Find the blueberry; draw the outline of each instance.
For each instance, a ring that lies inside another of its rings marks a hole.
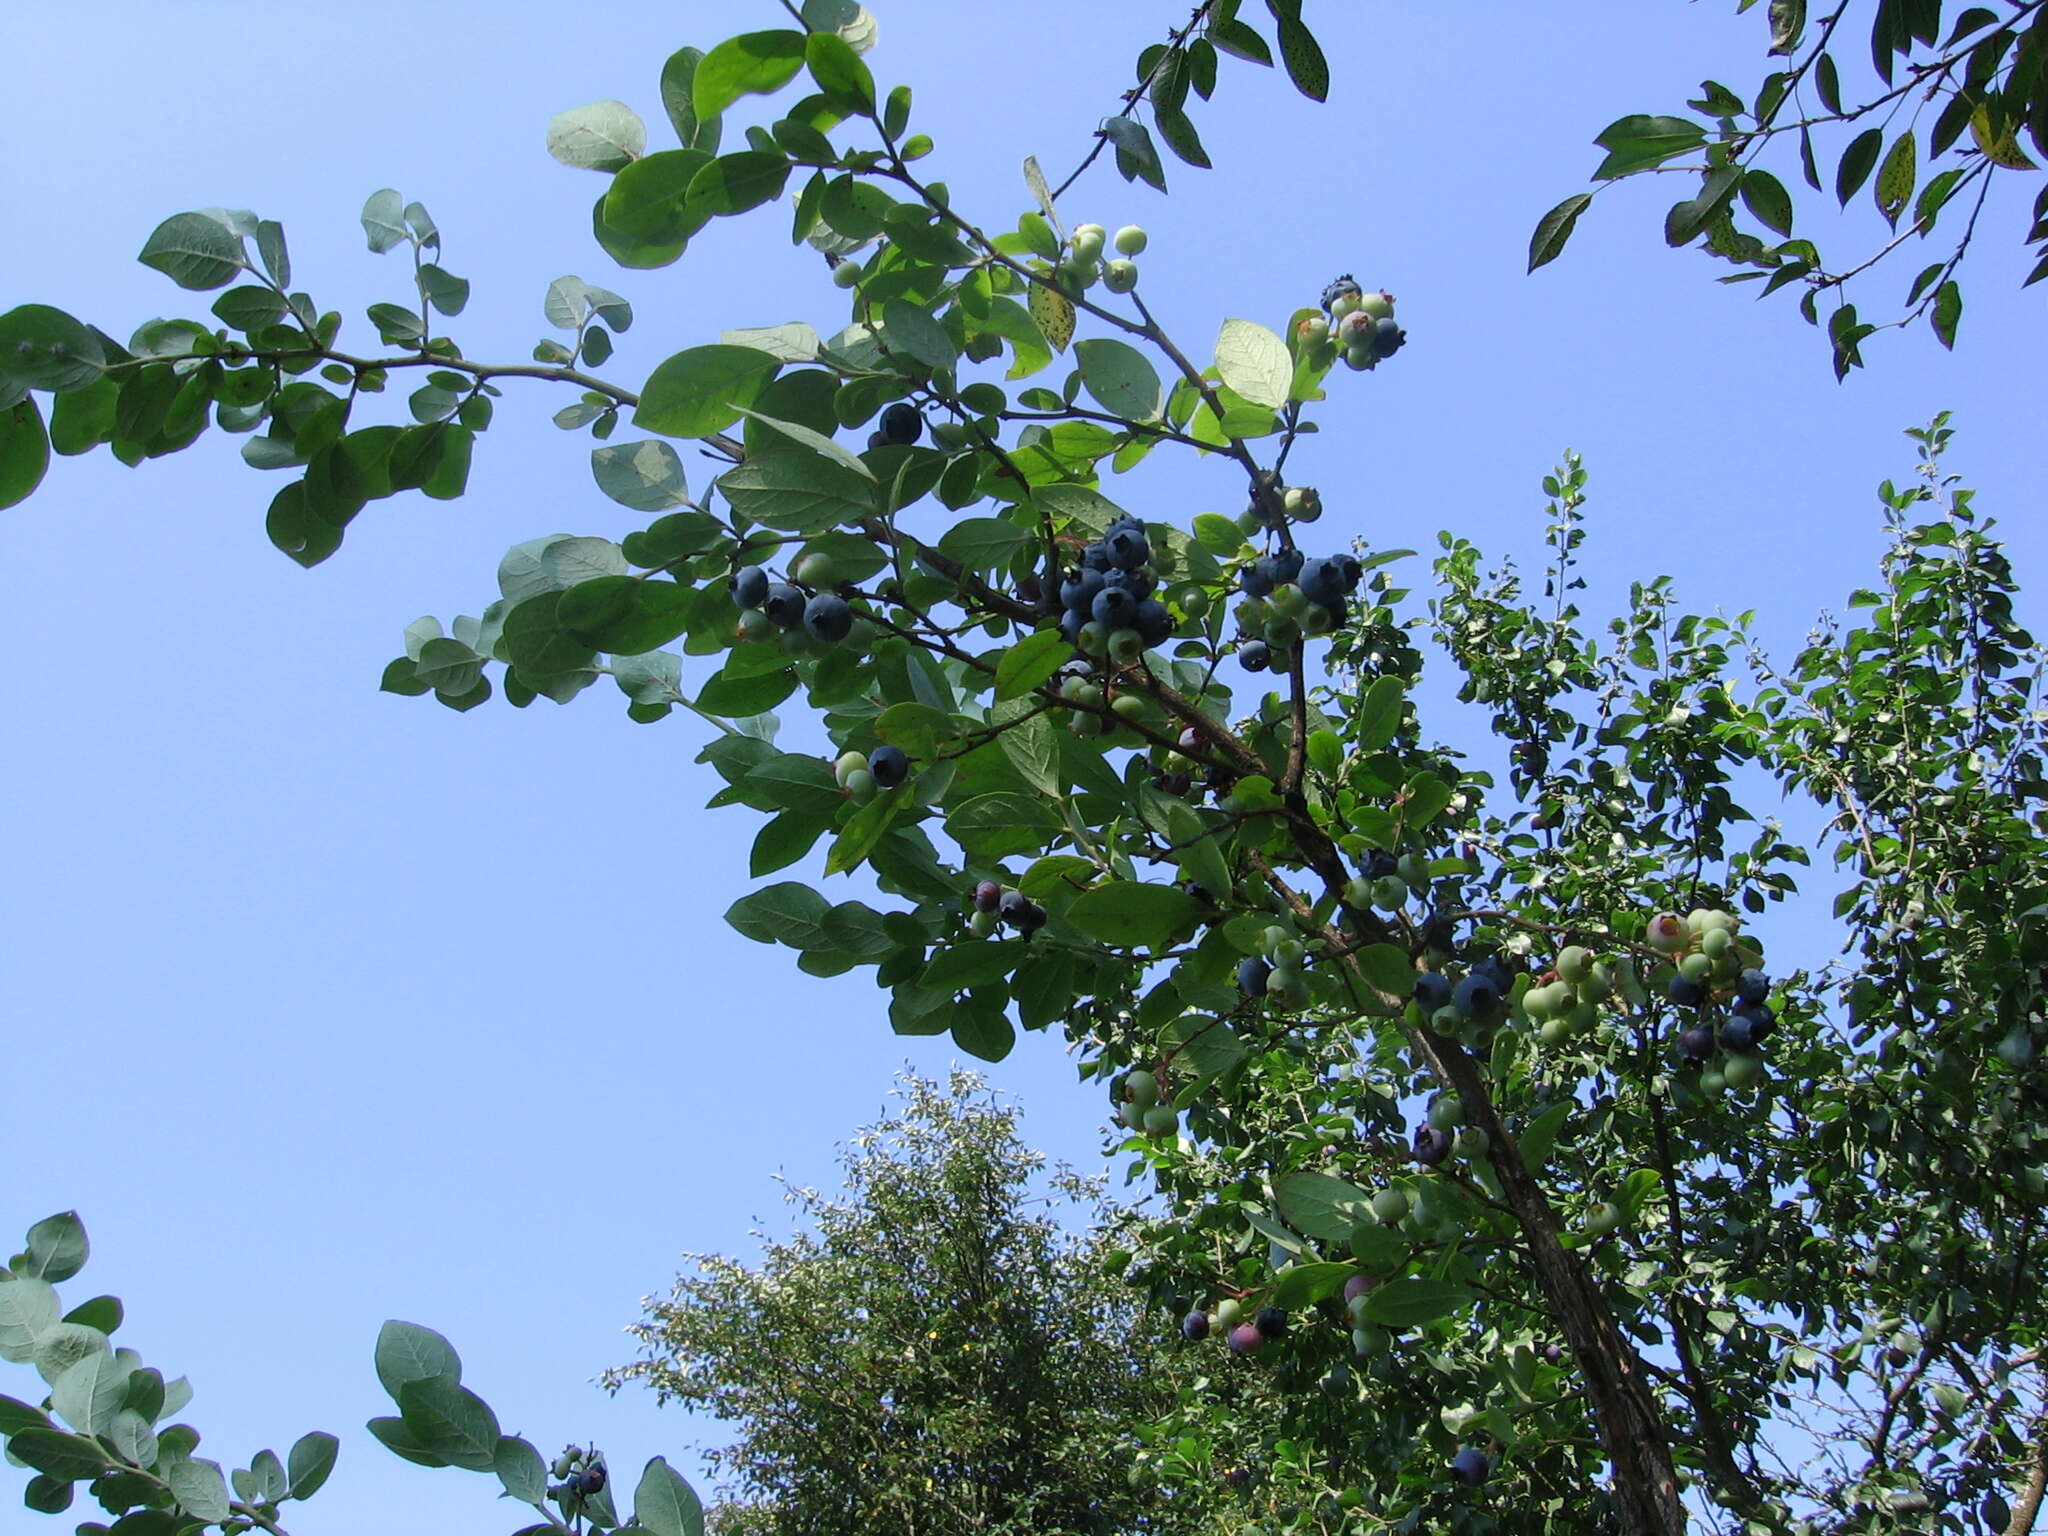
[[[1333,558],[1320,557],[1304,561],[1298,576],[1298,584],[1310,601],[1326,606],[1342,599],[1347,589],[1344,583],[1342,567]]]
[[[1208,1313],[1199,1308],[1187,1314],[1181,1325],[1182,1336],[1192,1342],[1199,1342],[1208,1336],[1211,1326],[1211,1321]]]
[[[891,444],[907,446],[917,442],[924,428],[924,420],[915,406],[899,401],[886,408],[880,417],[880,432],[885,441]]]
[[[853,619],[852,610],[845,600],[836,594],[827,592],[818,594],[810,599],[803,612],[803,624],[806,631],[814,640],[830,644],[845,639],[851,630]]]
[[[1260,956],[1250,956],[1241,961],[1237,970],[1238,987],[1248,996],[1258,998],[1264,997],[1272,966]]]
[[[1328,312],[1340,297],[1357,298],[1361,296],[1361,287],[1350,274],[1344,274],[1327,285],[1322,294],[1321,307]]]
[[[1680,974],[1673,974],[1667,986],[1667,996],[1672,1003],[1682,1006],[1697,1006],[1706,1000],[1706,989],[1701,983],[1693,981]]]
[[[1276,584],[1296,582],[1304,564],[1304,557],[1299,548],[1282,548],[1265,557]]]
[[[1119,587],[1105,586],[1095,597],[1091,606],[1091,619],[1112,631],[1126,627],[1130,622],[1138,605],[1136,599],[1127,591]]]
[[[1564,1357],[1564,1351],[1561,1346],[1554,1342],[1546,1345],[1543,1352],[1545,1360],[1549,1363],[1556,1364],[1562,1361]]]
[[[745,567],[735,573],[730,582],[730,589],[734,604],[744,612],[761,608],[769,593],[771,580],[765,568],[757,565]]]
[[[1685,1058],[1694,1062],[1704,1062],[1713,1055],[1715,1048],[1715,1038],[1713,1032],[1705,1027],[1693,1026],[1682,1031],[1677,1038],[1678,1049]]]
[[[893,745],[882,745],[869,755],[869,770],[879,788],[890,789],[901,783],[907,775],[909,766],[907,756],[900,748]]]
[[[992,880],[984,880],[977,883],[973,895],[973,904],[977,910],[986,912],[998,910],[1003,894],[1002,886]]]
[[[1490,1474],[1491,1466],[1490,1458],[1481,1450],[1469,1446],[1461,1449],[1452,1460],[1451,1469],[1458,1480],[1467,1486],[1475,1487],[1484,1483]]]
[[[1416,1129],[1412,1149],[1413,1160],[1425,1166],[1436,1166],[1447,1158],[1452,1148],[1453,1140],[1450,1133],[1424,1124]]]
[[[1060,590],[1062,604],[1067,610],[1086,615],[1095,597],[1103,588],[1103,573],[1084,569],[1063,583]]]
[[[1134,625],[1139,632],[1146,646],[1159,646],[1171,637],[1174,627],[1172,617],[1166,606],[1155,599],[1147,598],[1138,603],[1133,615]]]
[[[1768,996],[1771,984],[1768,975],[1760,969],[1752,968],[1743,970],[1736,985],[1736,996],[1738,1003],[1748,1005],[1763,1005]]]
[[[1001,892],[998,898],[998,911],[1002,919],[1013,926],[1021,926],[1022,915],[1031,904],[1030,900],[1022,891],[1013,889]]]
[[[1374,331],[1371,345],[1374,358],[1388,359],[1405,344],[1406,333],[1391,316],[1380,318],[1374,322]]]
[[[1101,573],[1101,589],[1105,590],[1114,589],[1138,597],[1137,588],[1140,584],[1140,578],[1133,572],[1121,569],[1112,569]]]
[[[1237,653],[1239,663],[1248,671],[1256,672],[1266,670],[1272,662],[1270,647],[1266,641],[1255,639],[1241,643]]]
[[[1341,627],[1349,617],[1348,607],[1343,597],[1338,597],[1317,605],[1321,611],[1328,615],[1329,624],[1332,629]]]
[[[1240,590],[1250,597],[1261,598],[1269,595],[1277,581],[1267,557],[1261,557],[1240,571]]]
[[[584,1469],[572,1479],[570,1484],[578,1495],[584,1498],[590,1498],[603,1490],[606,1482],[606,1473],[602,1463],[594,1463]]]
[[[1060,632],[1070,643],[1078,646],[1081,629],[1087,621],[1083,613],[1072,610],[1065,610],[1061,615],[1059,621]]]
[[[1112,530],[1106,538],[1105,543],[1111,564],[1120,570],[1131,571],[1145,564],[1150,558],[1149,542],[1142,528],[1124,525]]]
[[[1227,1345],[1234,1355],[1244,1355],[1256,1351],[1266,1338],[1255,1324],[1247,1322],[1235,1326],[1227,1336]]]
[[[801,589],[785,583],[770,584],[761,607],[771,620],[786,628],[794,628],[802,622],[808,599]]]
[[[1382,879],[1395,874],[1397,870],[1398,861],[1392,853],[1383,849],[1371,848],[1360,861],[1363,877],[1370,881]]]
[[[1457,1009],[1468,1018],[1483,1022],[1491,1019],[1499,1013],[1502,1001],[1502,989],[1492,976],[1481,969],[1476,968],[1457,984],[1453,994],[1453,1002]]]
[[[1355,592],[1363,577],[1363,567],[1360,561],[1353,555],[1346,553],[1331,557],[1338,567],[1343,580],[1344,591],[1348,593]]]
[[[1453,988],[1448,978],[1439,972],[1418,973],[1413,991],[1413,997],[1425,1015],[1432,1015],[1438,1010],[1452,1004]]]
[[[1720,1044],[1729,1051],[1746,1054],[1756,1049],[1757,1039],[1753,1019],[1745,1013],[1735,1011],[1722,1023],[1719,1034]]]
[[[1774,1011],[1764,1003],[1737,1002],[1732,1014],[1747,1021],[1753,1041],[1760,1043],[1774,1030],[1777,1019]]]
[[[1078,563],[1082,569],[1103,572],[1111,568],[1111,562],[1106,545],[1099,543],[1091,543],[1082,550]]]
[[[1253,1325],[1261,1336],[1270,1339],[1284,1337],[1288,1332],[1288,1320],[1286,1311],[1276,1306],[1267,1306],[1257,1313]]]

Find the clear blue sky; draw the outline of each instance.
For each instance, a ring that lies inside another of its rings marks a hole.
[[[336,559],[308,574],[267,546],[261,516],[277,483],[243,467],[226,439],[130,472],[104,455],[57,464],[37,497],[0,519],[14,683],[5,785],[9,1183],[0,1234],[76,1206],[97,1246],[71,1300],[112,1289],[130,1305],[122,1340],[199,1388],[189,1416],[227,1465],[316,1426],[344,1435],[340,1469],[295,1532],[495,1530],[489,1480],[404,1466],[368,1440],[362,1421],[387,1409],[369,1366],[379,1320],[396,1315],[447,1331],[506,1426],[547,1451],[595,1437],[622,1471],[718,1431],[586,1384],[632,1351],[621,1331],[689,1249],[750,1252],[753,1218],[782,1227],[772,1172],[830,1184],[835,1142],[878,1111],[897,1068],[944,1069],[945,1045],[895,1039],[865,979],[814,980],[723,926],[756,824],[746,811],[706,812],[699,723],[630,724],[609,684],[564,709],[448,711],[375,691],[410,619],[480,610],[505,547],[543,532],[619,534],[632,524],[589,483],[586,440],[548,425],[564,394],[512,388],[459,503],[373,503]],[[1320,109],[1271,74],[1227,61],[1218,101],[1196,115],[1219,169],[1172,168],[1173,198],[1125,186],[1104,163],[1066,200],[1070,217],[1149,226],[1143,285],[1165,323],[1201,353],[1226,314],[1278,323],[1343,269],[1397,292],[1412,344],[1375,376],[1341,376],[1290,476],[1324,488],[1329,533],[1428,549],[1447,525],[1528,562],[1541,545],[1539,478],[1568,444],[1589,459],[1595,612],[1633,577],[1675,570],[1693,606],[1762,609],[1781,648],[1867,576],[1880,545],[1872,485],[1912,466],[1902,429],[1952,407],[1962,431],[1956,458],[2031,570],[2040,556],[2040,288],[2020,294],[2015,207],[1987,215],[1956,356],[1918,330],[1872,344],[1872,368],[1837,387],[1813,331],[1660,240],[1668,183],[1603,197],[1559,265],[1522,276],[1529,227],[1594,164],[1590,135],[1627,110],[1674,108],[1708,73],[1747,93],[1760,73],[1760,11],[1637,0],[1545,7],[1510,0],[1433,8],[1315,6],[1337,83]],[[207,306],[132,259],[159,218],[191,207],[242,206],[285,222],[300,285],[370,347],[364,305],[409,295],[402,264],[364,251],[357,211],[384,185],[429,206],[474,297],[451,331],[471,358],[516,361],[542,336],[546,283],[572,271],[627,295],[638,319],[606,373],[634,386],[661,357],[732,327],[845,316],[814,255],[787,243],[787,205],[715,226],[670,270],[621,272],[588,239],[600,178],[548,160],[546,118],[594,98],[626,99],[665,143],[655,79],[671,49],[778,22],[774,5],[685,3],[571,12],[525,4],[319,7],[17,3],[0,14],[8,240],[0,252],[0,304],[51,302],[113,331]],[[957,204],[997,228],[1026,206],[1021,157],[1064,169],[1182,3],[882,1],[878,79],[909,82]],[[1096,1167],[1103,1107],[1055,1040],[1033,1035],[991,1077],[1026,1100],[1031,1142],[1086,1169]],[[1158,454],[1121,495],[1150,518],[1237,507],[1242,489],[1220,466]]]

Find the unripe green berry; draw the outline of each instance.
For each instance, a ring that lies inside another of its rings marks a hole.
[[[1592,956],[1590,951],[1583,946],[1569,945],[1560,950],[1557,956],[1555,968],[1560,978],[1575,985],[1585,980],[1592,969]]]
[[[1122,294],[1134,291],[1138,281],[1138,270],[1135,263],[1127,259],[1118,258],[1110,261],[1103,267],[1102,282],[1112,293]]]
[[[1140,695],[1131,693],[1121,693],[1111,701],[1110,709],[1125,721],[1134,722],[1144,717],[1146,713],[1146,703]]]
[[[1103,225],[1095,223],[1083,223],[1074,228],[1070,241],[1071,248],[1076,258],[1087,261],[1095,261],[1101,257],[1107,238],[1107,232]]]
[[[868,761],[866,755],[858,751],[849,751],[842,754],[834,763],[835,780],[843,788],[852,772],[868,768]]]
[[[1163,1137],[1176,1134],[1179,1124],[1177,1112],[1168,1105],[1156,1105],[1145,1111],[1143,1123],[1146,1134],[1156,1137]]]
[[[857,805],[864,805],[873,799],[879,788],[870,770],[863,768],[849,773],[844,780],[843,786],[850,799]]]
[[[1173,601],[1188,619],[1197,620],[1207,615],[1211,605],[1210,598],[1203,588],[1191,584],[1180,588],[1175,592]]]
[[[1124,1096],[1129,1101],[1149,1108],[1159,1101],[1159,1088],[1157,1078],[1153,1073],[1141,1069],[1132,1071],[1126,1078],[1124,1084]]]
[[[1375,319],[1390,317],[1393,313],[1394,308],[1392,296],[1382,291],[1370,291],[1361,295],[1358,300],[1358,307],[1360,311]]]
[[[863,269],[860,263],[849,259],[840,262],[832,271],[832,279],[835,285],[842,289],[850,289],[856,286],[863,276]]]
[[[1148,244],[1147,234],[1141,227],[1134,225],[1121,227],[1115,234],[1113,244],[1119,254],[1126,257],[1132,257],[1142,253]]]
[[[838,574],[835,562],[827,555],[819,551],[802,556],[790,572],[797,585],[814,588],[826,588],[835,584]]]

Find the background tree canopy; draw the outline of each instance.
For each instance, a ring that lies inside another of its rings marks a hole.
[[[657,117],[601,99],[552,120],[555,158],[603,176],[598,241],[634,270],[662,265],[787,190],[807,244],[820,315],[851,305],[849,328],[786,322],[786,299],[632,365],[633,387],[601,375],[640,316],[614,281],[555,280],[531,362],[477,364],[446,339],[471,292],[424,205],[387,189],[361,209],[370,249],[414,259],[365,313],[377,347],[335,341],[343,311],[300,297],[280,224],[206,206],[158,225],[144,263],[219,300],[205,321],[152,321],[122,340],[38,303],[6,315],[10,490],[27,495],[53,446],[133,460],[175,454],[208,419],[278,477],[265,531],[300,564],[326,561],[366,507],[411,490],[449,501],[467,488],[511,379],[570,385],[556,425],[590,430],[605,530],[518,538],[475,616],[413,623],[384,687],[469,710],[492,695],[566,702],[609,673],[638,724],[703,717],[719,804],[747,806],[757,878],[812,858],[873,883],[822,895],[787,875],[733,905],[732,923],[822,977],[874,965],[896,1029],[1000,1060],[1022,1031],[1062,1027],[1173,1209],[1118,1261],[1161,1302],[1197,1313],[1299,1402],[1246,1497],[1282,1522],[1663,1530],[1716,1502],[1757,1527],[1908,1528],[1990,1512],[2023,1475],[2032,1414],[2035,1057],[2033,645],[2016,621],[2008,561],[1942,463],[1943,419],[1883,496],[1887,552],[1840,624],[1745,676],[1755,622],[1686,616],[1663,579],[1579,619],[1585,473],[1571,454],[1545,482],[1551,554],[1540,599],[1458,533],[1442,537],[1428,609],[1403,584],[1425,537],[1361,464],[1344,392],[1373,387],[1372,441],[1406,443],[1390,393],[1428,349],[1399,349],[1415,296],[1266,276],[1245,320],[1155,286],[1153,274],[1213,233],[1092,233],[1036,172],[975,210],[923,168],[944,125],[869,72],[867,18],[850,10],[667,56]],[[127,1464],[101,1497],[228,1519],[186,1445],[135,1438],[172,1407],[106,1339],[119,1309],[47,1314],[37,1286],[71,1263],[65,1222],[30,1241],[5,1295],[68,1438],[29,1403],[10,1427],[46,1508],[108,1456]],[[400,1327],[378,1346],[378,1375],[400,1412],[372,1431],[407,1459],[495,1470],[509,1493],[577,1519],[616,1517],[584,1462],[557,1463],[543,1499],[439,1336]],[[1185,162],[1220,38],[1240,89],[1269,44],[1301,96],[1328,95],[1323,48],[1284,4],[1250,43],[1209,6],[1139,60],[1143,120]],[[1773,781],[1819,803],[1856,959],[1836,973],[1812,933],[1759,921],[1797,887],[1806,844],[1741,809]],[[1803,1413],[1817,1391],[1847,1460],[1789,1466],[1760,1412]],[[1195,1416],[1145,1458],[1151,1475],[1205,1483],[1230,1426]],[[1443,736],[1417,646],[1440,641],[1473,724]],[[1732,519],[1664,506],[1654,524],[1688,560]],[[1155,142],[1113,125],[1114,159],[1134,183],[1167,179]],[[231,1482],[251,1519],[298,1481],[257,1461]],[[641,1479],[651,1527],[691,1524],[658,1460]],[[406,1042],[413,1072],[446,1055],[492,1077],[502,1056]],[[717,463],[690,466],[664,438],[704,439]]]

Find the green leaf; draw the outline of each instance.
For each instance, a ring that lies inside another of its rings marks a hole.
[[[702,50],[685,46],[672,54],[664,64],[660,81],[660,92],[664,108],[683,147],[715,152],[719,133],[718,120],[700,121],[694,107],[693,82],[696,69],[705,56]],[[710,142],[698,142],[708,135]]]
[[[1209,168],[1212,162],[1191,119],[1182,110],[1155,102],[1154,125],[1160,139],[1184,162],[1199,168]]]
[[[1192,896],[1174,887],[1131,881],[1111,881],[1082,893],[1067,910],[1066,919],[1089,937],[1116,947],[1167,946],[1193,925],[1200,909]]]
[[[688,190],[688,207],[693,217],[700,215],[728,216],[742,213],[780,197],[792,168],[790,160],[778,151],[746,150],[715,158],[693,175]]]
[[[445,1376],[405,1382],[397,1395],[403,1421],[420,1445],[452,1465],[475,1471],[491,1471],[501,1433],[494,1413],[480,1397]]]
[[[712,209],[690,206],[690,188],[696,176],[712,162],[712,156],[700,150],[687,148],[657,152],[638,159],[617,173],[602,200],[603,222],[614,235],[642,245],[681,247],[712,217]]]
[[[951,369],[957,361],[958,354],[951,337],[926,309],[903,300],[891,298],[883,304],[883,325],[885,338],[891,351],[906,355],[934,370]]]
[[[969,939],[939,950],[931,958],[916,983],[926,990],[951,994],[1005,979],[1030,957],[1032,950],[1027,940],[975,940]]]
[[[398,1320],[388,1320],[383,1324],[375,1345],[374,1361],[377,1377],[386,1392],[395,1400],[406,1383],[439,1379],[458,1385],[461,1378],[460,1359],[446,1338],[433,1330]]]
[[[51,1400],[53,1410],[78,1433],[89,1435],[98,1434],[124,1402],[133,1368],[119,1363],[113,1354],[95,1351],[74,1362],[52,1383]]]
[[[1015,1046],[1015,1028],[999,1008],[964,1005],[954,1011],[951,1027],[952,1040],[960,1049],[981,1060],[1000,1063]]]
[[[209,1523],[225,1521],[231,1513],[231,1502],[225,1477],[219,1464],[208,1460],[193,1458],[174,1462],[164,1477],[185,1512]]]
[[[1057,672],[1072,653],[1072,645],[1056,628],[1038,631],[1008,648],[998,662],[995,695],[998,700],[1011,700],[1029,694]]]
[[[8,1441],[7,1450],[22,1462],[49,1477],[67,1480],[82,1480],[95,1476],[108,1466],[108,1457],[92,1440],[50,1428],[28,1427],[15,1432]]]
[[[0,508],[12,507],[23,501],[37,488],[47,471],[50,455],[50,441],[39,406],[32,396],[0,409]]]
[[[780,944],[801,950],[830,948],[832,941],[823,924],[829,907],[824,898],[809,886],[794,882],[781,882],[756,891],[734,903],[726,912],[726,921],[744,936],[764,944]]]
[[[1883,142],[1883,130],[1872,128],[1858,135],[1844,151],[1837,168],[1836,187],[1839,202],[1845,207],[1875,167]]]
[[[1085,389],[1110,414],[1132,421],[1150,421],[1160,416],[1165,396],[1156,372],[1145,355],[1123,342],[1108,338],[1094,338],[1078,342],[1073,348]]]
[[[1219,21],[1213,14],[1204,34],[1217,48],[1247,61],[1270,67],[1273,61],[1270,50],[1262,37],[1246,23],[1234,18]]]
[[[1340,1294],[1348,1281],[1360,1271],[1351,1263],[1325,1263],[1290,1264],[1278,1273],[1270,1295],[1270,1304],[1290,1309],[1300,1309]]]
[[[947,833],[968,853],[988,860],[1040,850],[1064,827],[1064,820],[1056,806],[1041,798],[1009,792],[997,792],[972,797],[952,810],[946,822]]]
[[[1056,532],[1083,534],[1090,538],[1101,538],[1111,523],[1124,514],[1121,507],[1091,488],[1075,484],[1057,483],[1035,487],[1031,499],[1039,510],[1051,518]]]
[[[1164,799],[1167,830],[1183,873],[1190,879],[1204,887],[1218,903],[1229,901],[1233,885],[1219,838],[1203,819],[1200,813],[1179,799]]]
[[[33,1359],[37,1340],[47,1331],[59,1323],[61,1310],[57,1294],[47,1282],[34,1278],[22,1278],[0,1285],[0,1359],[22,1364]]]
[[[1910,128],[1899,136],[1885,156],[1872,190],[1878,210],[1890,226],[1896,228],[1899,217],[1911,199],[1917,180],[1917,137]]]
[[[635,424],[666,436],[692,438],[720,432],[740,421],[742,409],[752,406],[779,366],[774,358],[754,348],[712,344],[678,352],[659,364],[647,381],[634,415]]]
[[[366,1427],[377,1440],[395,1455],[415,1464],[428,1467],[442,1467],[450,1464],[424,1445],[402,1418],[385,1416],[373,1418],[367,1422]]]
[[[718,485],[735,509],[751,520],[776,529],[804,535],[821,534],[837,526],[856,524],[875,513],[874,484],[833,461],[809,451],[793,449],[762,452],[719,478]]]
[[[321,1431],[313,1431],[302,1436],[292,1447],[288,1456],[288,1498],[303,1500],[312,1496],[327,1480],[336,1462],[339,1442],[334,1435]]]
[[[1388,675],[1375,679],[1355,705],[1357,722],[1355,744],[1358,750],[1369,753],[1381,751],[1392,742],[1402,719],[1406,696],[1405,683],[1400,677]]]
[[[1594,143],[1610,152],[1593,173],[1594,180],[1610,180],[1648,169],[1703,145],[1707,130],[1687,119],[1669,116],[1634,114],[1615,121],[1594,138]]]
[[[1517,1138],[1519,1149],[1526,1164],[1532,1171],[1540,1169],[1547,1158],[1566,1122],[1576,1106],[1568,1100],[1552,1106],[1541,1114],[1524,1129]]]
[[[52,1428],[51,1422],[41,1409],[8,1396],[0,1395],[0,1437],[11,1436],[26,1428]]]
[[[939,552],[971,571],[984,573],[1005,570],[1016,555],[1034,542],[1030,536],[1006,518],[966,518],[949,529],[939,542]],[[1066,648],[1070,655],[1073,649],[1070,643]]]
[[[875,106],[875,89],[871,73],[854,49],[836,32],[816,31],[809,34],[805,43],[805,59],[814,80],[835,106],[871,115]]]
[[[1745,173],[1739,192],[1745,205],[1760,222],[1780,234],[1790,236],[1793,224],[1793,204],[1789,193],[1778,179],[1765,170],[1753,168]]]
[[[46,305],[30,304],[16,307],[0,315],[0,382],[62,394],[91,387],[104,376],[106,352],[97,334],[65,312]]]
[[[704,1513],[698,1497],[686,1479],[658,1455],[648,1461],[635,1489],[633,1506],[634,1520],[657,1536],[704,1536]]]
[[[1294,1173],[1277,1180],[1274,1186],[1275,1200],[1287,1221],[1306,1236],[1328,1242],[1346,1241],[1354,1227],[1373,1220],[1370,1194],[1348,1182],[1327,1175],[1312,1173]]]
[[[773,431],[826,457],[854,474],[872,482],[874,473],[861,458],[836,440],[801,423],[777,418],[749,409],[742,412],[747,418],[759,422]]]
[[[507,1495],[517,1501],[541,1507],[546,1498],[548,1477],[546,1464],[535,1447],[523,1438],[512,1436],[501,1436],[493,1451],[493,1469]]]
[[[1574,229],[1578,217],[1592,201],[1592,194],[1576,193],[1567,197],[1542,217],[1531,236],[1527,271],[1532,272],[1553,260],[1562,252]]]
[[[1310,30],[1294,16],[1283,14],[1278,17],[1278,39],[1283,61],[1290,78],[1302,94],[1319,103],[1327,100],[1329,85],[1328,64],[1320,47]]]
[[[629,106],[616,100],[608,99],[564,111],[549,120],[546,143],[551,156],[564,165],[607,172],[619,172],[641,156],[646,146],[645,124]]]
[[[960,728],[958,720],[946,711],[924,703],[907,701],[890,706],[878,717],[875,724],[876,733],[883,741],[900,747],[913,758],[923,759],[933,757],[942,746],[958,736]]]
[[[409,235],[403,220],[402,196],[394,189],[385,188],[373,193],[366,201],[360,216],[369,250],[380,254],[408,240]]]
[[[1937,291],[1930,319],[1934,331],[1943,346],[1952,349],[1963,306],[1961,291],[1956,281],[1951,279],[1943,282]]]
[[[1232,318],[1224,321],[1215,346],[1215,364],[1223,383],[1250,403],[1277,410],[1287,404],[1295,369],[1285,342],[1268,328],[1251,321]]]
[[[792,30],[770,30],[743,34],[719,43],[697,63],[691,85],[692,108],[699,122],[716,118],[744,94],[772,94],[793,79],[805,61],[806,33]]]
[[[611,499],[640,513],[662,512],[689,502],[685,473],[679,453],[669,444],[656,438],[631,443],[602,445],[591,451],[591,466],[598,487]]]
[[[1048,716],[1041,713],[1017,719],[997,737],[998,744],[1011,767],[1025,782],[1042,795],[1056,799],[1063,795],[1064,786],[1059,767],[1059,736]],[[991,716],[993,721],[1005,720],[1006,701],[999,701]],[[1010,702],[1007,707],[1022,712],[1030,707]]]
[[[178,213],[160,224],[147,240],[136,258],[143,264],[163,272],[184,289],[202,291],[222,287],[250,266],[241,239],[222,223],[204,213]]]
[[[1419,1326],[1456,1312],[1471,1302],[1474,1293],[1464,1287],[1418,1276],[1409,1276],[1394,1280],[1371,1291],[1363,1309],[1368,1322],[1391,1328]]]

